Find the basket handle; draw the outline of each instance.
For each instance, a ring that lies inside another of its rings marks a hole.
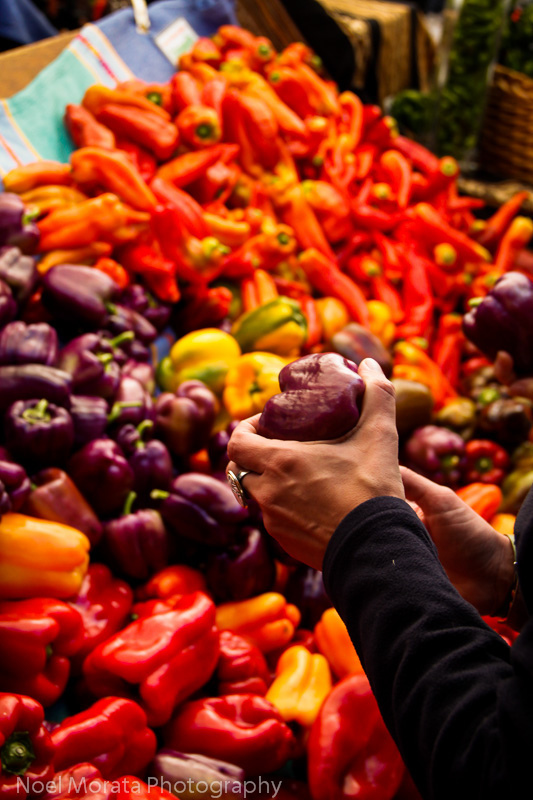
[[[146,34],[150,30],[151,24],[146,0],[131,0],[137,32],[141,34]]]

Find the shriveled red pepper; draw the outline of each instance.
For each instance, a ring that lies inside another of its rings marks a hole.
[[[226,629],[220,633],[220,654],[216,672],[216,677],[218,681],[218,695],[249,694],[265,695],[270,681],[269,671],[266,659],[260,649],[246,638]]]
[[[422,242],[433,245],[445,242],[454,246],[460,256],[468,262],[476,263],[481,261],[490,260],[490,256],[487,250],[463,233],[450,226],[429,203],[420,203],[412,207],[409,212],[412,218],[417,224],[415,229]]]
[[[0,669],[1,686],[6,690],[30,696],[46,707],[54,703],[64,691],[70,672],[70,658],[81,648],[83,637],[82,619],[77,611],[62,601],[45,598],[34,598],[27,600],[0,602],[0,647],[4,655]]]
[[[2,692],[0,696],[0,797],[4,800],[24,799],[35,795],[31,788],[36,784],[36,791],[40,783],[47,783],[54,775],[53,761],[55,750],[48,731],[44,726],[44,712],[42,706],[34,699],[30,697]]]
[[[437,173],[439,169],[439,159],[429,150],[422,145],[409,138],[400,135],[395,138],[393,147],[409,159],[414,167],[425,175],[431,175]]]
[[[465,450],[467,461],[465,469],[465,478],[468,483],[487,483],[500,485],[510,467],[510,457],[506,450],[500,445],[493,441],[480,439],[472,439],[466,443]]]
[[[311,248],[304,251],[299,258],[299,263],[312,286],[326,296],[331,296],[343,301],[353,320],[369,328],[370,317],[365,297],[361,289],[347,276],[340,271],[334,262],[315,249]]]
[[[179,137],[177,127],[170,121],[165,119],[156,112],[111,103],[103,106],[97,115],[98,121],[111,130],[118,136],[132,141],[148,150],[160,161],[165,161],[173,155],[179,143]]]
[[[396,198],[397,204],[400,209],[404,209],[408,206],[411,194],[412,186],[412,169],[406,157],[401,154],[398,150],[391,149],[384,152],[381,156],[380,162],[390,180],[392,187],[396,194]]]
[[[218,655],[218,634],[215,624],[215,607],[210,598],[202,592],[195,592],[178,598],[170,607],[161,600],[161,613],[140,617],[93,650],[84,662],[84,675],[91,690],[98,696],[112,694],[129,696],[134,687],[138,688],[141,703],[151,726],[161,725],[169,720],[175,708],[189,696],[204,685],[214,672]]]
[[[515,193],[511,198],[501,205],[498,209],[489,219],[485,220],[483,226],[478,234],[473,233],[473,237],[483,246],[493,252],[502,238],[514,218],[519,211],[523,204],[529,198],[529,192],[525,191]]]
[[[191,235],[201,239],[207,237],[212,233],[209,226],[204,219],[203,210],[197,201],[187,192],[181,189],[160,177],[156,177],[151,182],[150,187],[161,204],[173,207],[179,212],[183,223]]]
[[[235,694],[221,697],[209,697],[189,702],[182,706],[167,728],[165,740],[166,746],[176,750],[194,752],[228,761],[243,768],[248,775],[262,774],[274,771],[286,762],[294,750],[294,736],[276,708],[263,697],[250,694]]]
[[[106,565],[97,563],[91,563],[78,594],[69,603],[81,615],[84,633],[81,646],[75,655],[73,662],[79,670],[86,655],[102,642],[106,640],[120,629],[125,624],[133,602],[133,593],[131,587],[126,582],[114,577]]]
[[[221,123],[219,115],[215,109],[199,103],[200,104],[189,105],[180,112],[176,119],[176,124],[181,140],[191,147],[198,148],[203,148],[211,146],[219,142],[221,138],[222,132]]]
[[[99,769],[103,777],[110,780],[120,777],[126,772],[141,775],[155,754],[156,748],[156,735],[147,725],[146,715],[140,706],[133,700],[110,696],[99,700],[78,714],[66,717],[52,732],[52,740],[55,750],[54,764],[57,770],[64,770],[82,762],[89,762]]]
[[[376,800],[388,800],[396,795],[404,774],[404,764],[393,740],[385,726],[367,678],[364,674],[353,674],[336,684],[325,700],[311,729],[308,745],[308,780],[313,792],[313,800],[341,800],[353,794],[353,787],[357,787],[357,794]]]
[[[301,185],[295,185],[278,195],[274,186],[272,199],[283,221],[292,228],[302,248],[313,248],[329,259],[334,260],[334,254],[323,229],[305,196],[305,192]]]
[[[76,147],[96,146],[111,149],[115,148],[115,136],[113,131],[97,120],[90,111],[82,106],[69,103],[66,107],[64,119],[66,127]]]
[[[98,185],[117,195],[125,202],[130,204],[133,208],[146,211],[151,209],[156,205],[157,200],[133,163],[122,151],[117,150],[111,151],[96,147],[85,147],[74,151],[70,157],[73,178],[81,185]]]
[[[176,263],[162,254],[160,250],[153,246],[146,244],[131,244],[122,249],[120,257],[122,264],[129,273],[142,275],[144,280],[154,294],[160,299],[167,302],[177,302],[182,295],[176,280]]]
[[[222,151],[220,145],[216,145],[199,151],[192,151],[179,156],[169,161],[158,169],[156,176],[168,181],[181,188],[191,183],[201,177],[209,167],[219,160]]]
[[[502,491],[499,486],[493,483],[487,483],[476,481],[456,489],[456,494],[468,505],[488,522],[496,514],[502,503],[503,499]]]

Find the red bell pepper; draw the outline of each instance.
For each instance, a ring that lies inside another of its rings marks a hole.
[[[82,618],[76,610],[60,600],[45,598],[34,598],[26,600],[0,602],[0,649],[4,655],[0,669],[0,683],[5,690],[31,696],[45,707],[54,703],[64,691],[70,672],[70,658],[81,648],[83,637]]]
[[[44,713],[42,706],[34,699],[30,697],[2,692],[0,696],[0,799],[5,800],[24,800],[28,796],[35,796],[31,788],[35,783],[46,782],[51,779],[54,773],[53,761],[55,749],[49,733],[43,725]],[[9,656],[4,649],[4,658]]]
[[[110,800],[113,783],[104,779],[99,769],[89,762],[81,762],[68,769],[57,771],[53,777],[46,785],[46,792],[40,796],[42,800],[60,800],[64,798],[80,800]]]
[[[66,769],[82,762],[89,762],[98,768],[105,779],[113,779],[122,776],[126,771],[136,774],[141,774],[156,753],[156,735],[147,725],[146,715],[140,706],[133,700],[110,696],[99,700],[88,708],[77,714],[65,718],[52,732],[51,737],[56,750],[54,762],[56,769],[61,770]]]
[[[103,564],[91,563],[84,579],[80,590],[76,597],[69,601],[70,605],[78,611],[82,618],[84,631],[83,643],[74,658],[73,665],[77,665],[79,671],[83,660],[95,647],[106,640],[124,626],[133,603],[133,593],[131,587],[125,582],[114,577],[108,567]]]
[[[183,705],[167,727],[165,733],[165,746],[179,751],[194,752],[224,760],[239,766],[249,775],[256,775],[274,771],[282,766],[293,753],[295,742],[291,731],[276,708],[262,696],[247,694],[234,694],[221,697],[209,697],[189,702]]]
[[[265,695],[270,681],[270,677],[267,662],[261,650],[249,640],[231,631],[227,630],[220,633],[220,655],[216,672],[216,677],[218,681],[218,695],[248,694]]]
[[[355,674],[342,679],[327,696],[311,729],[308,745],[308,779],[312,792],[313,800],[343,800],[350,796],[380,800],[389,800],[393,798],[402,781],[404,770],[403,762],[394,742],[385,726],[367,678],[364,674]]]
[[[177,706],[206,683],[214,672],[218,656],[218,632],[215,626],[215,607],[208,595],[198,591],[178,598],[170,607],[161,600],[160,613],[139,618],[101,644],[89,654],[84,663],[84,674],[90,689],[97,697],[110,694],[130,696],[134,688],[138,690],[141,703],[146,712],[150,725],[161,725],[168,721]]]
[[[142,601],[155,598],[164,600],[172,596],[188,594],[193,592],[206,590],[206,583],[203,574],[198,570],[181,564],[167,567],[159,571],[151,577],[149,581],[136,590],[136,599]]]
[[[510,466],[510,457],[506,450],[500,445],[493,441],[480,439],[472,439],[466,443],[465,450],[467,460],[465,468],[465,480],[469,483],[481,482],[479,483],[501,484]]]

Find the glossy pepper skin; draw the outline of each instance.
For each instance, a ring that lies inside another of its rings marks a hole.
[[[300,563],[291,573],[289,577],[283,592],[288,601],[297,606],[302,615],[301,626],[305,629],[312,629],[322,616],[323,612],[331,606],[331,602],[326,594],[321,571],[314,569]]]
[[[124,425],[117,433],[116,440],[123,450],[134,473],[133,489],[137,494],[140,500],[147,500],[152,490],[157,489],[166,490],[170,488],[173,474],[173,466],[171,456],[165,444],[158,439],[152,438],[154,423],[150,420],[145,420],[136,427],[131,424]]]
[[[330,693],[323,704],[311,730],[308,746],[308,779],[314,800],[343,800],[352,786],[358,786],[361,796],[371,797],[377,800],[390,800],[399,788],[404,772],[403,761],[382,719],[377,704],[365,675],[352,675],[339,682]],[[357,726],[352,725],[355,718],[358,722]]]
[[[112,694],[130,696],[132,689],[136,687],[150,726],[158,726],[167,723],[175,708],[208,681],[214,671],[218,656],[218,632],[215,626],[215,608],[211,599],[201,591],[173,598],[171,602],[158,601],[154,613],[141,616],[92,651],[84,662],[84,674],[90,690],[98,696]]]
[[[133,487],[134,477],[133,471],[119,446],[112,439],[100,438],[89,442],[77,451],[68,461],[66,470],[98,515],[109,517],[120,510]]]
[[[219,601],[234,600],[242,600],[271,590],[274,584],[276,571],[273,557],[265,539],[267,535],[255,527],[244,527],[239,531],[238,538],[227,547],[219,551],[214,551],[209,554],[206,569],[206,581],[211,592]]]
[[[70,405],[70,413],[73,421],[74,431],[74,446],[76,449],[86,444],[94,439],[100,439],[103,435],[107,427],[108,405],[105,398],[85,395],[72,395]]]
[[[371,357],[379,363],[386,376],[390,377],[392,370],[392,359],[389,351],[373,333],[358,323],[350,323],[332,336],[330,344],[332,350],[358,365],[364,358]]]
[[[45,466],[56,466],[64,464],[73,447],[74,431],[72,420],[67,410],[43,400],[21,400],[12,404],[4,415],[4,424],[5,442],[10,452],[19,460],[33,469]]]
[[[161,388],[165,391],[173,391],[182,383],[191,379],[203,381],[216,395],[220,394],[223,388],[225,376],[229,368],[241,354],[241,350],[236,340],[227,332],[214,328],[205,328],[187,334],[179,339],[172,347],[168,358],[161,361],[158,377]]]
[[[406,465],[438,483],[454,487],[459,484],[466,461],[465,454],[465,442],[457,433],[446,428],[433,425],[427,425],[415,430],[405,444]]]
[[[216,416],[218,405],[217,399],[213,392],[200,380],[187,380],[180,384],[174,392],[165,392],[159,395],[155,404],[155,427],[157,435],[163,440],[173,455],[183,457],[199,451],[207,445]]]
[[[103,777],[110,780],[120,777],[127,771],[141,774],[156,752],[156,738],[154,733],[147,725],[146,715],[140,706],[132,700],[110,696],[99,700],[82,712],[66,718],[52,732],[51,738],[55,748],[55,768],[60,771],[82,762],[89,762],[99,769]]]
[[[404,438],[413,432],[419,426],[429,424],[432,418],[432,412],[434,405],[433,397],[428,386],[417,381],[404,378],[393,378],[392,382],[395,389],[396,411],[396,426],[400,437]]]
[[[61,350],[59,357],[59,367],[72,376],[72,385],[73,393],[78,394],[102,397],[106,399],[113,399],[117,391],[120,379],[120,361],[124,362],[126,357],[120,349],[120,343],[124,341],[124,337],[119,337],[112,339],[99,333],[90,332],[71,339]],[[133,331],[129,335],[133,339]]]
[[[93,268],[79,265],[61,264],[47,271],[43,278],[43,288],[42,301],[46,308],[59,319],[70,321],[75,319],[78,324],[82,324],[92,329],[104,326],[109,314],[107,305],[117,299],[120,290],[117,284],[106,274]]]
[[[63,694],[70,672],[69,657],[75,654],[81,645],[83,635],[82,620],[77,611],[62,601],[44,598],[0,602],[0,644],[5,655],[0,671],[2,685],[6,690],[30,696],[46,707],[51,705]]]
[[[0,280],[0,325],[2,326],[8,324],[15,316],[17,312],[17,305],[14,299],[10,288],[5,281]]]
[[[467,442],[465,448],[467,461],[465,471],[465,478],[468,483],[478,482],[496,484],[501,484],[510,465],[510,458],[506,450],[495,442],[488,440],[474,439]]]
[[[31,490],[31,484],[25,469],[19,464],[13,461],[11,456],[5,448],[0,447],[0,483],[3,487],[3,491],[2,500],[0,500],[0,513],[4,514],[10,511],[16,512],[21,509]]]
[[[327,659],[320,653],[311,654],[305,646],[296,644],[286,649],[279,658],[274,679],[265,696],[280,712],[286,722],[295,722],[305,727],[309,727],[314,721],[324,700],[331,690],[332,680],[330,669]]]
[[[272,353],[257,351],[243,354],[229,370],[226,376],[223,394],[223,402],[232,419],[240,420],[261,412],[269,399],[280,391],[278,377],[280,372],[286,364],[286,360]]]
[[[152,497],[158,501],[158,508],[165,523],[173,533],[181,537],[212,547],[225,547],[235,539],[238,525],[247,518],[247,511],[239,506],[227,484],[209,475],[193,472],[189,472],[177,476],[172,483],[170,492],[162,492],[152,493]]]
[[[118,384],[113,404],[108,417],[108,425],[116,428],[128,424],[139,425],[145,420],[154,420],[154,404],[151,395],[141,383],[134,378],[127,375],[121,375]]]
[[[83,627],[83,640],[72,662],[79,674],[83,660],[93,649],[118,631],[126,622],[132,606],[133,598],[133,591],[129,584],[115,577],[106,565],[99,563],[91,563],[84,578],[78,593],[67,602],[81,615]]]
[[[337,611],[333,608],[327,608],[314,628],[314,637],[318,649],[327,659],[333,673],[337,679],[341,679],[350,674],[363,673],[363,668],[351,640],[345,625]]]
[[[7,599],[40,597],[67,598],[77,594],[89,564],[89,541],[83,533],[66,525],[10,512],[3,515],[0,521],[0,599]],[[32,543],[31,551],[28,551],[28,541]]]
[[[266,351],[282,356],[291,356],[298,355],[307,337],[307,322],[298,304],[290,298],[280,296],[244,314],[235,321],[231,331],[243,353],[254,351]]]
[[[164,747],[156,755],[149,768],[150,775],[160,782],[169,781],[171,785],[179,787],[180,793],[180,800],[194,800],[198,795],[194,787],[199,785],[206,785],[209,793],[215,795],[222,800],[233,798],[238,800],[244,798],[243,787],[245,775],[241,768],[228,762],[198,754],[185,753]]]
[[[223,603],[217,606],[216,618],[217,626],[221,631],[229,630],[245,637],[257,645],[262,652],[266,653],[284,646],[293,638],[295,631],[299,624],[301,616],[297,607],[287,602],[284,596],[277,592],[267,592],[260,595],[243,600]]]
[[[101,537],[103,531],[101,523],[95,513],[72,480],[64,470],[54,467],[49,467],[32,476],[32,486],[31,491],[24,504],[24,512],[31,516],[46,520],[58,522],[76,528],[86,535],[92,545],[97,544]]]
[[[474,343],[481,351],[491,359],[495,358],[498,351],[503,350],[511,354],[515,372],[520,375],[530,375],[533,369],[533,356],[531,348],[531,339],[533,335],[533,282],[522,273],[509,271],[500,278],[486,297],[472,307],[463,317],[463,330],[468,339]]]
[[[245,694],[238,694],[221,697],[209,697],[189,702],[182,706],[165,731],[166,746],[178,750],[188,749],[207,756],[221,758],[242,767],[247,775],[261,774],[274,771],[283,765],[292,752],[294,745],[293,734],[275,707],[261,696]]]
[[[118,572],[130,578],[145,580],[152,574],[166,566],[169,555],[169,538],[160,514],[156,510],[143,508],[132,512],[131,508],[136,498],[136,493],[132,491],[127,499],[121,516],[106,523],[104,529],[104,540],[105,548]]]
[[[10,288],[17,303],[23,303],[28,299],[35,289],[38,279],[38,274],[34,258],[30,256],[24,255],[18,247],[6,247],[0,247],[0,279],[4,281]]]
[[[40,364],[23,364],[15,365],[0,366],[0,410],[4,411],[13,403],[17,401],[30,400],[37,398],[42,398],[54,404],[68,409],[70,404],[71,388],[71,376],[63,370]]]
[[[357,373],[357,367],[355,363],[335,353],[307,355],[290,363],[280,372],[279,379],[281,393],[271,398],[267,403],[259,420],[258,433],[269,438],[305,441],[339,438],[357,425],[364,388],[364,383]]]
[[[28,325],[20,319],[7,324],[0,332],[0,365],[31,364],[42,364],[53,367],[57,365],[58,347],[58,340],[57,333],[53,327],[47,323],[36,323]]]
[[[24,254],[30,254],[36,251],[39,239],[39,232],[37,227],[32,221],[32,216],[19,195],[4,191],[0,196],[0,246],[17,246]]]
[[[220,633],[219,643],[220,653],[216,671],[216,677],[218,681],[218,695],[244,694],[255,694],[264,696],[270,683],[270,675],[267,662],[263,654],[256,645],[244,637],[227,630]]]
[[[55,749],[48,732],[44,726],[44,712],[41,704],[34,699],[26,696],[2,692],[0,698],[0,797],[4,800],[25,799],[28,795],[32,795],[31,786],[37,782],[46,782],[52,779],[54,772],[53,759]],[[19,778],[23,779],[23,785],[29,784],[29,793],[19,786]]]

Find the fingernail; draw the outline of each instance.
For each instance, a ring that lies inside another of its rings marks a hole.
[[[366,369],[377,372],[383,372],[378,362],[372,358],[369,357],[364,359],[363,364]]]

